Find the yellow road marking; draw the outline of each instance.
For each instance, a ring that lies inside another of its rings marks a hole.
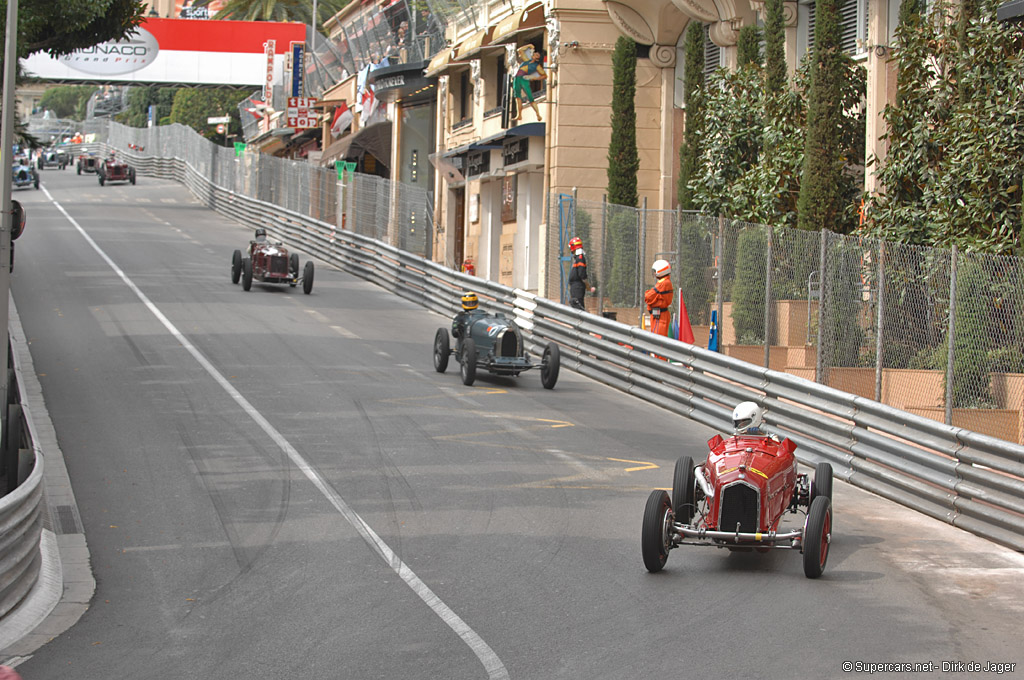
[[[660,467],[656,464],[644,461],[640,461],[624,459],[608,458],[609,460],[626,463],[635,463],[639,465],[639,467],[626,468],[624,472],[629,472],[650,469],[656,469]]]

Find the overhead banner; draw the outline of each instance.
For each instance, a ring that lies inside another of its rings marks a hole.
[[[40,52],[19,61],[29,77],[66,82],[93,82],[139,84],[218,85],[263,87],[268,79],[266,43],[288,44],[304,41],[306,28],[302,23],[146,18],[130,39],[104,43],[57,58]],[[279,53],[273,56],[273,81],[282,83],[285,54]]]

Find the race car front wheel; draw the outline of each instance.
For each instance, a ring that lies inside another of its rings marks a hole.
[[[672,503],[676,520],[681,523],[688,524],[692,519],[695,509],[695,477],[693,459],[689,456],[681,456],[675,464],[672,494]]]
[[[477,365],[477,352],[475,347],[475,343],[472,338],[464,338],[462,346],[460,372],[463,384],[470,387],[475,381]]]
[[[672,519],[672,509],[668,494],[664,490],[656,489],[651,492],[647,500],[643,520],[641,542],[642,553],[644,564],[648,571],[652,573],[658,572],[663,568],[667,561],[669,541]]]
[[[242,286],[244,291],[249,291],[251,288],[253,277],[253,267],[251,257],[245,257],[242,261]]]
[[[304,294],[309,295],[312,291],[314,279],[314,265],[312,261],[307,261],[304,268],[303,277],[303,290]]]
[[[811,503],[807,516],[804,529],[803,546],[803,564],[805,576],[809,578],[817,578],[821,576],[826,564],[830,547],[831,537],[832,513],[831,502],[826,496],[818,496]]]
[[[232,255],[231,278],[232,284],[236,284],[240,281],[242,266],[242,255],[240,250],[236,249]]]
[[[557,344],[551,342],[546,346],[542,356],[541,375],[542,386],[547,389],[552,389],[557,382],[560,366],[560,350]]]
[[[435,370],[440,373],[444,373],[448,365],[450,354],[450,344],[448,332],[445,328],[440,328],[436,331],[433,351],[433,362]]]
[[[826,462],[821,462],[816,467],[811,485],[809,502],[812,503],[815,498],[819,496],[827,497],[831,501],[832,497],[833,481],[833,471],[831,465]]]

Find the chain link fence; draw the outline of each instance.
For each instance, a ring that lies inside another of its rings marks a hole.
[[[428,192],[419,188],[367,174],[347,173],[341,178],[335,169],[248,151],[238,154],[234,149],[213,144],[188,127],[176,125],[147,128],[132,128],[112,123],[97,130],[97,138],[118,149],[137,150],[146,155],[180,159],[216,185],[230,189],[237,194],[280,206],[290,211],[350,230],[428,258],[433,244],[433,203]]]
[[[1024,444],[1024,258],[993,256],[890,243],[860,237],[770,227],[688,213],[639,209],[563,197],[549,201],[549,219],[558,266],[548,266],[547,291],[567,302],[568,239],[577,235],[585,242],[591,282],[598,290],[586,300],[589,311],[632,324],[643,324],[643,292],[655,283],[649,267],[658,258],[671,262],[676,296],[674,319],[679,319],[681,297],[697,344],[708,347],[714,318],[719,351],[755,364],[790,373],[942,422]]]

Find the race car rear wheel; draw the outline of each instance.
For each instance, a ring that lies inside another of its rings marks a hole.
[[[809,578],[817,578],[822,575],[827,561],[831,538],[832,514],[831,500],[824,496],[819,496],[812,501],[807,516],[804,529],[803,546],[803,564],[805,576]]]
[[[558,378],[560,366],[560,350],[558,345],[550,341],[545,348],[542,358],[541,371],[541,379],[543,387],[547,389],[552,389],[555,385]]]
[[[129,178],[130,184],[135,185],[136,183],[136,174],[134,168],[130,168],[129,171]]]
[[[656,489],[651,492],[646,503],[642,527],[641,546],[644,564],[648,571],[653,573],[662,570],[667,560],[672,517],[672,509],[668,494],[664,490]]]
[[[303,290],[304,294],[309,295],[312,291],[314,279],[314,265],[312,261],[307,261],[304,268],[303,275]]]
[[[827,497],[830,501],[832,500],[833,480],[833,471],[831,465],[826,462],[821,462],[816,467],[811,486],[809,502],[812,503],[815,498],[819,496]]]
[[[681,456],[675,464],[672,493],[672,504],[677,522],[687,524],[691,521],[695,510],[695,477],[693,459],[689,456]]]
[[[433,351],[433,362],[435,370],[440,373],[444,373],[448,365],[450,354],[450,344],[448,332],[445,328],[439,328],[435,335]]]
[[[463,384],[470,387],[475,381],[477,365],[477,353],[475,343],[472,338],[465,338],[462,343],[460,371]]]
[[[105,178],[103,173],[102,172],[98,172],[98,181],[100,186],[104,186],[105,182]]]
[[[231,280],[233,284],[237,284],[240,280],[242,267],[242,255],[240,250],[236,249],[233,253],[232,259],[231,276]]]
[[[300,264],[299,257],[297,253],[291,253],[289,259],[289,272],[293,277],[298,278],[299,274],[299,270]]]
[[[244,291],[248,291],[251,289],[253,277],[253,267],[252,260],[249,256],[242,259],[242,286]]]

